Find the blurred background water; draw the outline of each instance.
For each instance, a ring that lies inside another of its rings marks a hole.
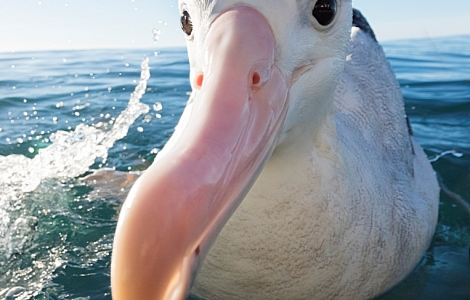
[[[119,210],[127,191],[140,172],[146,169],[171,135],[188,98],[190,88],[188,78],[189,66],[185,49],[143,50],[106,50],[0,53],[0,216],[0,299],[110,299],[110,259],[113,235]],[[470,35],[438,39],[408,40],[383,43],[384,49],[400,82],[415,135],[424,148],[443,182],[454,192],[465,199],[470,199],[470,71]],[[470,299],[470,216],[460,204],[445,194],[441,194],[439,223],[432,245],[415,271],[401,285],[379,298],[387,299]]]

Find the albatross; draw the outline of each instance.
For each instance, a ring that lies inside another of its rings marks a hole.
[[[430,243],[437,222],[439,189],[435,174],[407,123],[402,95],[392,70],[368,23],[348,0],[180,0],[181,26],[187,40],[192,93],[173,135],[149,168],[135,183],[121,209],[114,240],[111,270],[112,299],[183,300],[191,293],[204,299],[367,299],[386,292],[410,273],[420,260]]]

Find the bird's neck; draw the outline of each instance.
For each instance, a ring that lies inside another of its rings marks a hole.
[[[276,149],[242,204],[246,211],[264,211],[280,207],[290,207],[289,201],[295,201],[299,207],[307,207],[313,203],[319,203],[324,200],[330,191],[328,187],[341,188],[334,184],[342,181],[334,178],[342,168],[343,163],[338,154],[338,143],[333,115],[326,118],[322,128],[316,135],[293,140],[291,145],[282,145]]]
[[[321,150],[320,146],[330,142],[337,137],[333,104],[334,100],[330,101],[325,101],[323,105],[315,107],[318,109],[304,108],[292,114],[294,121],[286,120],[285,128],[279,139],[278,145],[275,150],[273,156],[278,156],[283,157],[288,160],[305,159],[305,156],[313,150]],[[305,111],[309,111],[308,115],[304,115]]]

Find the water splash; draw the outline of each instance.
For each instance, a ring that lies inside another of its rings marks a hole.
[[[126,136],[129,128],[139,116],[149,111],[149,106],[139,102],[145,92],[150,75],[148,63],[150,59],[146,58],[142,61],[140,82],[131,95],[127,108],[117,117],[110,131],[104,131],[99,124],[92,126],[80,124],[72,132],[58,131],[50,136],[52,144],[46,148],[39,150],[38,154],[32,159],[18,155],[0,156],[0,187],[8,189],[14,187],[23,193],[33,191],[43,179],[54,178],[64,179],[76,177],[87,171],[97,158],[106,160],[108,151],[116,141]]]
[[[33,244],[35,229],[38,224],[38,217],[46,218],[54,225],[56,215],[47,210],[36,211],[42,207],[36,203],[42,201],[53,201],[47,207],[57,210],[59,216],[68,210],[59,207],[68,205],[64,197],[69,187],[58,184],[84,174],[99,159],[105,161],[109,150],[115,142],[126,136],[130,127],[140,115],[148,113],[150,109],[148,105],[142,104],[140,100],[145,93],[150,75],[149,60],[146,56],[142,62],[140,81],[131,95],[128,105],[125,110],[120,113],[109,130],[99,124],[92,126],[80,124],[72,132],[58,131],[50,136],[51,145],[39,151],[33,159],[20,155],[0,156],[0,215],[0,297],[7,299],[28,299],[33,296],[49,283],[53,276],[53,272],[63,264],[63,256],[66,251],[64,246],[50,247],[42,257],[37,257],[33,254],[25,260],[26,248],[41,247]],[[38,192],[38,187],[44,190]],[[17,256],[23,256],[20,260]]]

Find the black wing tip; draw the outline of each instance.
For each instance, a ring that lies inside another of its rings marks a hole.
[[[353,9],[353,18],[352,25],[359,28],[370,36],[371,36],[373,40],[377,42],[377,40],[374,32],[366,19],[359,10],[355,9]]]

